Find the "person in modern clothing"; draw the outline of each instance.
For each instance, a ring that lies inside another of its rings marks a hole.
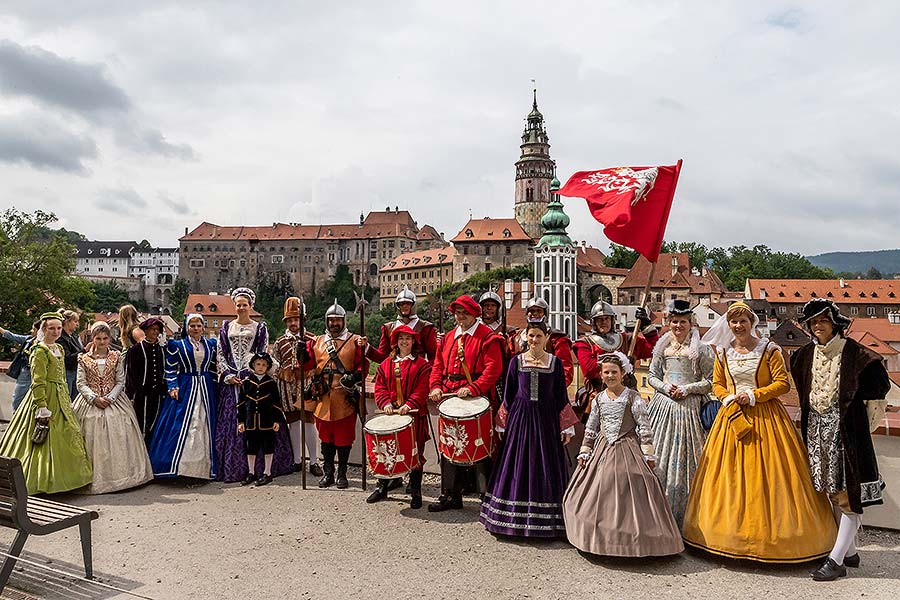
[[[80,427],[72,408],[65,377],[64,350],[58,342],[63,326],[63,316],[57,312],[48,312],[40,317],[41,325],[30,355],[32,384],[21,405],[15,413],[0,443],[0,456],[18,458],[21,462],[29,495],[70,491],[84,486],[92,482],[92,469]]]
[[[118,315],[119,340],[122,347],[122,351],[125,352],[136,344],[142,341],[145,337],[144,331],[140,327],[140,318],[138,313],[134,306],[130,304],[126,304],[119,308]]]
[[[568,541],[581,551],[599,555],[631,557],[662,556],[680,553],[683,549],[681,535],[659,481],[652,471],[656,460],[647,408],[641,396],[633,389],[625,386],[624,377],[632,372],[631,362],[620,352],[600,356],[598,360],[603,388],[593,402],[578,460],[579,465],[572,477],[563,499],[563,511]]]
[[[827,557],[835,539],[836,528],[827,499],[813,488],[802,439],[778,397],[788,392],[790,388],[781,349],[766,338],[757,337],[756,329],[759,319],[746,303],[736,301],[716,322],[702,339],[716,347],[712,389],[723,404],[710,431],[693,480],[684,517],[683,538],[688,545],[722,556],[774,563],[799,563]]]
[[[658,456],[657,472],[678,526],[682,525],[691,483],[701,455],[706,435],[700,420],[700,407],[708,401],[715,358],[711,347],[701,343],[699,331],[693,320],[693,312],[688,301],[674,299],[667,308],[664,316],[669,329],[655,345],[649,371],[648,383],[656,390],[649,407],[651,427]]]
[[[40,326],[40,321],[34,321],[30,335],[20,335],[0,327],[0,334],[4,338],[20,346],[19,352],[23,358],[20,371],[16,378],[16,385],[13,392],[12,401],[12,408],[14,412],[21,403],[31,384],[31,375],[29,363],[29,354]]]
[[[509,366],[496,429],[503,438],[481,507],[480,521],[489,532],[502,535],[532,537],[557,537],[566,534],[562,511],[562,500],[568,478],[565,447],[575,433],[574,425],[578,420],[568,401],[563,362],[545,349],[550,330],[544,319],[530,320],[526,327],[528,350],[517,355]]]
[[[95,322],[90,329],[92,340],[87,349],[79,358],[76,382],[79,393],[72,406],[84,436],[85,445],[93,467],[93,482],[82,490],[86,493],[97,494],[119,491],[141,485],[153,479],[153,472],[133,406],[129,398],[124,394],[125,380],[124,362],[120,353],[109,348],[112,340],[111,330],[106,322]]]
[[[75,383],[78,364],[78,355],[84,351],[82,342],[77,332],[80,316],[76,311],[66,310],[61,313],[64,317],[63,324],[63,331],[59,339],[58,343],[62,346],[65,353],[65,361],[66,379],[69,390],[69,394],[72,399],[78,394]]]
[[[800,399],[802,436],[806,444],[813,484],[816,491],[829,499],[838,522],[838,533],[836,541],[824,563],[812,573],[813,580],[830,581],[846,575],[846,566],[859,567],[860,561],[855,542],[864,507],[882,504],[884,483],[879,471],[871,435],[867,404],[882,403],[890,388],[890,380],[880,355],[843,334],[850,321],[831,299],[819,298],[806,302],[800,322],[806,325],[814,340],[791,355],[791,371]]]
[[[165,377],[168,393],[163,399],[149,449],[154,475],[158,478],[182,476],[200,479],[216,479],[217,469],[214,444],[216,409],[216,340],[203,336],[205,321],[202,315],[194,313],[185,317],[180,340],[168,340],[166,347]]]

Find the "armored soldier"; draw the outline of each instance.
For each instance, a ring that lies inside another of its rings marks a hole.
[[[393,329],[400,325],[406,325],[418,334],[420,353],[424,352],[429,362],[433,362],[437,349],[437,332],[434,324],[417,316],[416,311],[416,295],[406,285],[396,297],[395,302],[398,312],[397,319],[392,322],[384,323],[381,328],[381,337],[377,348],[369,345],[366,337],[360,338],[365,347],[365,354],[368,359],[381,363],[391,354],[390,342]]]

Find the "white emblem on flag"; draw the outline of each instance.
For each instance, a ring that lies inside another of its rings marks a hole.
[[[628,167],[622,167],[602,172],[592,172],[586,178],[582,179],[583,183],[596,186],[604,191],[622,194],[633,190],[634,196],[631,202],[632,205],[645,198],[653,188],[658,175],[658,167],[653,167],[636,171]]]

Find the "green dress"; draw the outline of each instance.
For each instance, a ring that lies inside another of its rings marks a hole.
[[[0,455],[19,459],[22,464],[29,495],[40,493],[56,493],[80,488],[92,482],[92,467],[87,453],[83,436],[71,405],[65,374],[62,348],[54,344],[53,348],[58,351],[58,357],[45,343],[36,343],[31,350],[30,364],[32,376],[32,384],[22,403],[16,411],[0,444]],[[52,413],[48,438],[41,444],[33,445],[32,436],[35,426],[35,412],[44,406]]]

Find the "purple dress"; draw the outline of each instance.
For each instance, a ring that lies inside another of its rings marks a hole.
[[[491,533],[515,536],[536,537],[558,537],[566,535],[562,511],[562,499],[568,479],[567,456],[561,440],[561,424],[560,413],[569,405],[562,363],[553,354],[547,368],[525,366],[521,353],[510,362],[505,384],[503,406],[508,412],[505,435],[481,506],[480,521]]]
[[[264,322],[239,327],[229,335],[230,321],[225,321],[220,331],[218,360],[219,378],[215,442],[215,454],[219,462],[217,478],[225,482],[243,481],[248,472],[247,460],[242,435],[237,432],[237,403],[241,385],[225,383],[225,379],[233,374],[241,379],[250,376],[249,359],[255,352],[266,352],[268,347],[268,332]],[[293,454],[287,427],[281,427],[276,434],[276,442],[271,475],[276,476],[292,472]],[[255,464],[255,474],[260,477],[264,470],[263,455],[258,455]]]

